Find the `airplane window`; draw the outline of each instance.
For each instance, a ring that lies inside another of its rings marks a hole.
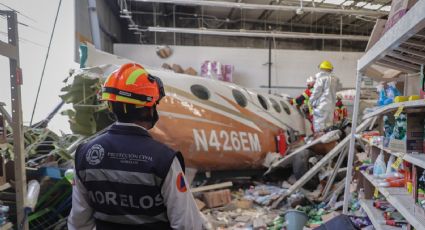
[[[210,97],[210,93],[208,89],[204,86],[200,85],[195,84],[197,85],[192,85],[190,89],[193,94],[197,97],[203,100],[208,100]]]
[[[283,108],[288,115],[291,114],[291,111],[289,107],[285,102],[281,101],[280,102],[280,103]]]
[[[277,102],[277,101],[272,98],[269,98],[273,108],[274,108],[276,112],[281,113],[281,108]]]
[[[233,89],[232,92],[234,98],[237,103],[242,107],[246,107],[247,105],[247,99],[239,90]]]
[[[263,96],[258,94],[257,96],[259,101],[261,105],[264,109],[268,110],[268,105],[266,100]]]

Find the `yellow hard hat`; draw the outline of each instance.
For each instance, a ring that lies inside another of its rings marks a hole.
[[[322,62],[319,67],[320,69],[331,70],[331,71],[333,70],[333,66],[332,63],[326,60]]]

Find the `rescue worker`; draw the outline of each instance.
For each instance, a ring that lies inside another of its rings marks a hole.
[[[335,108],[336,98],[336,93],[338,89],[340,84],[339,79],[332,74],[333,70],[333,65],[328,61],[323,61],[319,66],[320,72],[315,75],[316,79],[311,97],[310,98],[310,103],[313,109],[313,123],[314,131],[318,133],[323,132],[327,128],[333,126],[333,117]]]
[[[72,209],[68,219],[68,229],[73,230],[92,230],[95,226],[97,230],[122,229],[130,230],[135,229],[202,229],[203,219],[197,207],[184,175],[184,163],[182,155],[163,144],[153,139],[148,132],[159,119],[156,106],[165,94],[161,80],[149,74],[142,66],[132,63],[123,65],[109,76],[104,85],[102,93],[102,100],[108,101],[109,108],[114,114],[117,120],[107,131],[79,146],[76,151],[75,160],[75,173],[72,200]]]
[[[301,95],[291,100],[290,101],[291,104],[301,108],[301,110],[305,115],[307,119],[311,122],[312,122],[312,110],[310,105],[309,100],[311,96],[315,82],[315,78],[312,76],[306,79],[307,87]]]
[[[337,96],[337,101],[335,105],[334,119],[334,123],[338,123],[342,121],[347,118],[348,114],[347,110],[342,101],[342,98],[339,96]]]

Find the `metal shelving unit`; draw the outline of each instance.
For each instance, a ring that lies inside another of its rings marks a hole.
[[[363,116],[363,120],[372,117],[395,110],[397,110],[399,107],[410,108],[425,107],[425,100],[421,99],[422,100],[409,101],[397,103],[393,103],[388,105],[377,108],[375,111],[368,113]]]
[[[408,162],[412,164],[420,167],[425,169],[425,154],[423,153],[411,153],[407,154],[402,152],[392,150],[379,145],[372,144],[366,139],[362,138],[362,140],[371,146],[382,150],[385,151],[385,152],[395,156],[395,157],[399,157]]]
[[[358,61],[357,67],[356,94],[354,104],[353,121],[358,121],[360,99],[361,85],[362,80],[367,69],[374,64],[401,71],[408,74],[420,72],[421,65],[425,65],[425,1],[420,0],[389,30],[385,33],[375,45]],[[415,216],[414,207],[414,199],[407,191],[395,188],[388,188],[378,187],[379,190],[387,199],[407,220],[412,225],[417,229],[425,229],[425,219],[421,216]],[[357,122],[353,122],[351,136],[347,167],[347,171],[343,210],[344,214],[348,214],[348,205],[350,198],[350,193],[349,191],[352,177],[355,148]],[[425,107],[425,102],[422,100],[417,101],[398,103],[383,107],[365,116],[365,118],[369,118],[396,109],[402,105],[405,107]],[[425,160],[421,158],[416,159],[414,155],[406,154],[402,154],[404,159],[419,166],[425,165]],[[377,183],[370,175],[363,175],[376,187]]]
[[[363,209],[367,214],[373,225],[376,230],[401,230],[401,228],[391,226],[383,224],[382,223],[384,220],[383,213],[384,212],[377,209],[373,206],[373,201],[371,200],[362,200],[361,199],[360,204]]]
[[[366,173],[362,172],[363,176],[375,186],[379,191],[387,200],[389,202],[398,210],[409,223],[417,229],[425,229],[425,218],[422,216],[415,213],[415,203],[413,197],[407,191],[404,187],[400,188],[383,187],[379,187],[378,184],[379,182],[373,176]]]
[[[365,71],[367,67],[376,64],[407,73],[415,73],[419,72],[421,64],[425,64],[425,1],[418,1],[392,28],[383,35],[380,39],[358,62],[357,70],[361,72]]]

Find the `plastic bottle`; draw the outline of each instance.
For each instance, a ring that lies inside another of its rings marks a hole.
[[[36,206],[40,190],[40,186],[39,182],[35,180],[31,180],[28,184],[28,188],[26,197],[27,199],[26,209],[27,208],[31,208],[29,209],[34,210],[35,206]]]
[[[393,164],[395,160],[395,156],[393,155],[391,155],[387,163],[386,169],[386,173],[387,175],[391,175],[391,174],[396,172],[396,170],[392,167],[392,163]]]
[[[383,115],[384,129],[384,138],[383,145],[384,147],[388,147],[394,127],[393,126],[390,121],[388,116],[386,114],[384,117]]]
[[[383,187],[404,187],[405,185],[405,180],[403,179],[397,179],[399,180],[395,180],[380,182],[378,185],[378,186]]]
[[[407,225],[407,222],[405,221],[401,221],[389,220],[386,220],[382,221],[382,224],[389,225],[389,226],[402,227],[403,225]]]
[[[391,100],[391,102],[390,102],[391,104],[394,100],[394,98],[401,95],[399,91],[396,87],[396,82],[390,82],[387,84],[388,86],[386,90],[386,92],[387,100]]]
[[[386,173],[386,167],[384,159],[384,154],[382,149],[374,164],[373,171],[373,176],[375,177],[379,177],[381,175]]]
[[[65,171],[64,176],[67,180],[69,183],[73,184],[74,176],[74,169],[69,169]]]
[[[379,95],[378,102],[377,100],[377,105],[380,106],[385,105],[385,100],[386,102],[387,98],[386,92],[384,88],[384,83],[382,82],[376,87],[377,89],[377,91]]]
[[[365,197],[364,188],[360,188],[358,198],[361,199],[365,199]]]

